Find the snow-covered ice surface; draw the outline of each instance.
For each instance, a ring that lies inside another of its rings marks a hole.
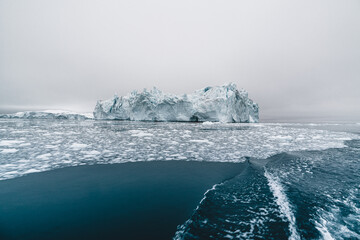
[[[12,114],[0,114],[0,118],[10,118],[29,119],[61,119],[78,120],[93,119],[93,114],[91,113],[80,113],[68,111],[60,110],[46,110],[42,111],[31,111],[19,112]]]
[[[139,161],[168,160],[208,161],[221,162],[243,162],[245,157],[266,158],[278,153],[305,150],[320,150],[330,148],[343,148],[345,140],[358,139],[358,135],[349,133],[306,128],[287,124],[264,124],[218,123],[208,124],[168,122],[99,121],[90,120],[86,121],[43,120],[0,119],[0,180],[17,177],[29,173],[49,170],[63,167],[90,164],[107,164]]]
[[[208,87],[198,90],[191,94],[185,94],[182,96],[178,96],[171,94],[167,94],[155,88],[149,91],[145,90],[140,93],[135,91],[128,95],[121,97],[115,96],[111,99],[98,101],[94,110],[94,117],[97,119],[111,119],[124,120],[147,121],[178,121],[203,122],[207,121],[216,122],[258,122],[259,116],[259,108],[257,104],[248,98],[248,93],[244,90],[238,90],[235,84],[231,83],[222,86]]]

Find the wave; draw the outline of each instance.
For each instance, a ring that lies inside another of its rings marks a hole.
[[[351,190],[346,198],[340,199],[335,199],[329,196],[332,205],[326,208],[319,208],[316,215],[316,219],[314,220],[316,227],[321,234],[323,239],[360,239],[360,235],[359,231],[360,227],[360,185],[356,188]]]
[[[214,186],[205,193],[203,198],[194,211],[193,215],[183,224],[179,226],[173,240],[190,239],[253,239],[262,238],[266,235],[268,239],[284,239],[291,235],[287,229],[289,225],[283,218],[280,210],[273,197],[266,180],[263,169],[249,163],[244,171],[235,177],[223,183]]]
[[[258,238],[275,239],[360,239],[360,187],[359,162],[360,140],[355,140],[347,143],[348,148],[331,149],[320,151],[305,151],[279,154],[265,160],[249,159],[246,170],[232,179],[208,190],[188,221],[179,227],[174,239],[254,239]]]
[[[286,218],[289,223],[289,228],[291,235],[288,239],[295,240],[300,240],[301,238],[297,230],[296,223],[296,219],[293,212],[291,205],[287,197],[279,178],[278,178],[271,174],[265,169],[264,174],[268,181],[268,184],[276,200],[277,205],[278,205],[280,210],[282,213]]]
[[[182,240],[185,234],[186,230],[193,222],[194,221],[190,218],[183,224],[178,226],[177,230],[174,237],[173,236],[173,240]],[[194,211],[194,214],[198,211],[200,206],[207,197],[207,195],[210,191],[214,191],[215,190],[217,186],[219,186],[224,183],[220,183],[212,186],[212,188],[208,189],[204,194],[204,196],[200,201],[198,205]]]

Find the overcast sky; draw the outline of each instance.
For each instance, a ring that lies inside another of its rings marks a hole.
[[[231,82],[248,91],[250,97],[260,105],[260,118],[281,120],[307,118],[337,120],[360,120],[360,0],[238,0],[234,1],[192,0],[173,1],[169,0],[150,1],[132,0],[127,1],[93,0],[80,1],[72,0],[0,0],[0,111],[61,108],[78,111],[92,111],[97,99],[109,99],[113,94],[124,95],[135,89],[157,87],[164,91],[178,94],[191,92],[200,88]]]

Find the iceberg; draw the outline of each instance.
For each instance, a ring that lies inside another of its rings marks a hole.
[[[191,94],[185,94],[181,96],[164,93],[155,87],[148,92],[145,88],[143,92],[132,91],[129,95],[120,97],[116,95],[109,100],[98,100],[93,113],[95,119],[127,120],[138,121],[173,121],[196,122],[231,122],[254,123],[259,121],[259,108],[257,104],[248,98],[248,92],[242,89],[238,90],[234,82],[220,86],[208,87],[198,90]]]
[[[80,120],[93,119],[93,115],[90,113],[79,113],[67,111],[57,110],[47,110],[43,111],[31,111],[19,112],[12,114],[4,114],[0,115],[0,118],[11,118],[30,119],[57,119],[76,120]]]

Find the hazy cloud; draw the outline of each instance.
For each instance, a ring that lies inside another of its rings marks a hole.
[[[333,119],[360,119],[360,2],[356,0],[310,0],[300,1],[278,0],[215,1],[211,0],[189,1],[95,1],[0,0],[0,107],[3,111],[24,108],[71,108],[75,110],[91,111],[97,99],[110,98],[115,92],[122,96],[134,89],[157,87],[165,91],[179,94],[192,91],[210,85],[219,85],[229,81],[249,91],[250,97],[259,103],[261,116],[265,118],[326,117]]]

